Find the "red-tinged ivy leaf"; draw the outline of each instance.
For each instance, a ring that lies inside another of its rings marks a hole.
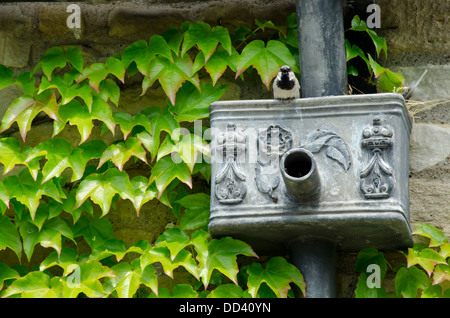
[[[163,234],[159,236],[155,243],[155,247],[167,247],[170,252],[170,259],[173,261],[180,251],[184,249],[187,246],[191,244],[189,236],[183,231],[177,228],[171,228],[173,229],[166,230]]]
[[[232,53],[232,48],[231,39],[229,33],[227,29],[221,26],[216,26],[211,29],[210,25],[203,22],[190,23],[188,30],[185,32],[184,37],[181,53],[183,57],[187,51],[191,48],[196,45],[200,51],[204,54],[206,63],[214,52],[219,43],[223,46],[230,56]]]
[[[111,160],[121,172],[125,163],[133,156],[134,156],[147,163],[145,149],[143,149],[139,138],[131,137],[124,141],[108,146],[101,157],[98,166],[99,169],[106,161]]]
[[[123,65],[127,68],[131,62],[135,62],[138,69],[144,76],[149,76],[148,71],[148,66],[151,61],[155,57],[159,55],[165,57],[173,62],[172,56],[171,49],[166,41],[163,36],[155,35],[150,38],[148,45],[147,46],[147,41],[142,40],[135,42],[126,48],[123,53],[122,58]]]
[[[409,247],[407,259],[408,267],[418,264],[423,267],[430,277],[432,273],[434,268],[437,264],[447,264],[445,260],[439,253],[434,250],[430,248],[424,248],[419,252]]]
[[[196,163],[201,162],[201,159],[197,157],[199,153],[204,155],[210,157],[210,145],[199,136],[194,134],[189,134],[187,135],[182,135],[181,139],[175,142],[170,139],[170,137],[166,137],[165,141],[161,145],[158,152],[157,161],[158,161],[163,157],[169,154],[173,154],[171,155],[172,160],[178,163],[182,160],[187,164],[192,174],[194,167]]]
[[[158,199],[165,189],[174,179],[178,179],[192,188],[192,180],[190,171],[188,166],[184,163],[175,163],[170,157],[165,157],[160,160],[156,162],[151,171],[151,177],[149,181],[150,183],[155,181],[156,187],[158,191]]]
[[[279,298],[287,298],[287,292],[291,289],[289,284],[292,283],[298,286],[304,295],[305,291],[305,283],[302,275],[298,269],[293,265],[289,263],[282,257],[272,257],[265,265],[264,269],[260,263],[253,263],[249,265],[247,269],[248,277],[248,291],[253,298],[255,298],[262,283],[265,282]]]
[[[442,282],[446,281],[450,281],[450,266],[447,264],[443,265],[439,264],[440,265],[437,265],[434,271],[433,278],[433,285],[442,283]]]
[[[443,243],[440,247],[439,254],[445,259],[447,259],[450,255],[450,243]]]
[[[63,247],[59,255],[56,251],[49,254],[46,259],[41,262],[39,266],[39,271],[43,271],[54,266],[60,266],[63,270],[63,276],[66,276],[72,272],[79,265],[77,264],[78,258],[78,253],[75,249],[67,247]]]
[[[133,204],[137,212],[138,217],[141,208],[145,203],[151,200],[157,196],[157,191],[150,187],[148,183],[148,179],[143,176],[136,176],[130,180],[133,187],[135,193],[134,198]]]
[[[60,107],[59,114],[61,118],[61,122],[54,122],[54,127],[53,136],[55,136],[62,131],[66,124],[76,125],[81,136],[80,144],[84,143],[89,137],[94,125],[93,120],[103,121],[114,136],[115,128],[115,122],[109,104],[99,97],[95,96],[93,98],[92,110],[90,113],[88,108],[81,105],[81,103],[77,100],[73,100],[69,103]]]
[[[152,125],[149,118],[147,118],[144,114],[140,113],[134,116],[128,113],[121,112],[117,112],[113,114],[116,124],[119,124],[121,130],[124,135],[124,139],[126,140],[129,134],[130,134],[134,127],[138,126],[142,126],[147,132],[152,132]]]
[[[419,289],[424,290],[428,288],[431,284],[426,273],[414,266],[409,268],[402,267],[397,273],[395,279],[395,287],[397,296],[402,296],[406,298],[416,298],[417,292]]]
[[[294,58],[288,48],[281,42],[276,40],[272,40],[267,43],[267,45],[261,40],[254,40],[247,45],[243,50],[237,62],[237,67],[236,78],[240,76],[250,65],[256,68],[263,82],[268,89],[270,89],[270,83],[277,74],[281,66],[285,65],[289,65],[296,73],[300,72],[297,66]]]
[[[427,238],[430,239],[429,246],[430,247],[436,247],[442,245],[443,243],[447,243],[448,240],[444,233],[435,227],[428,224],[423,223],[419,223],[418,225],[417,223],[418,228],[412,232],[412,234],[419,235]]]
[[[5,264],[4,263],[0,263],[0,291],[3,287],[3,283],[5,280],[16,279],[20,277],[19,273],[15,270],[11,268]]]
[[[43,272],[37,271],[33,271],[24,276],[19,278],[13,282],[6,290],[2,297],[6,298],[16,294],[20,294],[22,298],[58,298],[62,296],[62,286],[59,280],[59,277],[55,277],[51,278]]]
[[[20,260],[22,251],[22,244],[20,239],[19,234],[13,223],[10,221],[8,216],[4,215],[0,215],[0,250],[4,250],[7,247],[14,251]]]
[[[191,230],[196,229],[202,227],[206,227],[208,224],[210,213],[210,196],[204,193],[198,193],[196,194],[191,194],[186,196],[181,199],[176,201],[176,203],[181,205],[186,209],[184,214],[181,219],[180,224],[180,228],[184,230]]]
[[[111,206],[111,202],[114,196],[118,194],[124,199],[128,199],[133,202],[134,198],[134,191],[127,174],[116,169],[112,168],[101,174],[92,174],[87,177],[80,184],[76,194],[76,208],[80,207],[89,196],[92,201],[100,206],[102,210],[102,216],[106,215],[109,211]]]
[[[144,94],[151,85],[158,79],[164,91],[172,103],[175,104],[176,94],[179,89],[184,82],[187,81],[191,82],[200,91],[200,82],[197,74],[192,75],[193,63],[189,56],[187,55],[182,58],[174,55],[174,60],[172,63],[168,58],[157,56],[151,61],[148,67],[148,77],[145,77],[142,84]]]
[[[63,298],[75,298],[81,293],[82,293],[91,298],[105,297],[108,295],[105,291],[101,282],[100,279],[107,277],[116,277],[112,269],[102,265],[99,261],[93,260],[89,260],[80,263],[78,267],[69,275],[61,279],[63,286]]]
[[[60,121],[58,114],[58,107],[54,93],[46,92],[39,95],[35,98],[28,96],[23,96],[19,97],[9,106],[4,115],[0,127],[0,132],[7,130],[15,122],[17,122],[23,141],[25,141],[27,132],[31,129],[31,125],[33,120],[40,112],[44,112],[55,121]]]
[[[196,87],[189,83],[185,83],[180,89],[177,94],[176,104],[171,106],[176,117],[179,122],[184,121],[192,122],[198,119],[209,117],[209,105],[222,97],[226,90],[227,86],[223,85],[218,86],[214,86],[210,83],[201,83],[201,92],[196,89]]]
[[[59,202],[62,203],[61,198],[62,200],[61,192],[52,180],[42,183],[42,176],[40,173],[35,181],[27,169],[24,169],[18,176],[14,175],[8,177],[3,180],[3,182],[11,198],[15,198],[20,202],[28,207],[33,220],[41,198],[44,195],[50,197]]]
[[[0,90],[4,88],[14,84],[15,83],[14,72],[14,71],[0,64]]]

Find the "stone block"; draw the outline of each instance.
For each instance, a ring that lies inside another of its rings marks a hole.
[[[161,8],[149,9],[121,8],[117,8],[110,11],[108,22],[109,32],[109,36],[120,37],[118,38],[146,39],[152,35],[161,34],[168,29],[172,27],[180,27],[181,25],[186,19],[180,12],[175,9],[159,9]]]
[[[421,123],[416,123],[413,127],[410,144],[409,165],[411,171],[416,172],[424,170],[444,161],[449,161],[450,151],[450,125],[429,124]]]
[[[17,68],[21,68],[27,66],[30,52],[30,32],[31,28],[30,19],[24,15],[22,13],[19,7],[15,6],[8,6],[0,6],[0,63],[8,67]]]
[[[81,35],[80,31],[75,31],[75,29],[72,29],[67,26],[67,20],[71,13],[72,12],[67,12],[67,5],[51,5],[47,6],[41,6],[39,9],[39,29],[42,33],[45,38],[50,38],[64,36],[69,36],[75,38],[79,38]],[[81,30],[83,30],[84,24],[84,20],[85,19],[81,18]]]

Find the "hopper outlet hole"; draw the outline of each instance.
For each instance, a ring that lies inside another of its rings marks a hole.
[[[295,152],[288,155],[285,160],[284,167],[285,171],[290,177],[297,178],[301,178],[309,174],[311,170],[313,165],[311,157],[307,154],[303,152]]]

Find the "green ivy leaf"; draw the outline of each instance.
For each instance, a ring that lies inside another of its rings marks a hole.
[[[237,284],[237,280],[238,266],[236,260],[237,255],[243,255],[257,257],[253,250],[244,242],[227,237],[218,240],[214,239],[208,242],[209,236],[206,232],[199,230],[192,234],[191,240],[197,252],[197,260],[199,261],[200,275],[205,288],[208,286],[210,281],[213,270],[217,270],[226,276],[236,284]]]
[[[160,298],[197,298],[198,296],[197,292],[195,291],[191,285],[185,284],[178,284],[173,287],[173,289],[171,293],[168,288],[160,288],[157,297]],[[154,298],[155,296],[156,295],[152,294],[151,293],[150,298]]]
[[[4,175],[11,171],[15,166],[19,164],[23,164],[26,158],[26,157],[22,152],[21,146],[19,141],[12,137],[8,137],[0,139],[0,162],[4,165],[4,169],[3,173]]]
[[[380,266],[380,270],[381,278],[380,276],[381,281],[384,278],[387,271],[387,262],[384,257],[384,253],[380,252],[376,249],[372,248],[367,248],[369,249],[364,249],[359,252],[357,259],[355,263],[355,272],[360,273],[367,273],[367,269],[369,265],[375,264]]]
[[[104,100],[99,97],[94,96],[93,99],[92,111],[90,113],[88,107],[83,107],[78,100],[73,100],[69,103],[60,107],[59,114],[61,117],[61,122],[54,122],[54,127],[53,136],[59,134],[68,122],[71,125],[76,125],[81,136],[80,144],[85,142],[89,137],[94,125],[92,120],[99,120],[104,122],[108,128],[114,135],[115,129],[115,122],[110,107]]]
[[[174,27],[170,28],[162,34],[162,36],[166,41],[166,42],[172,51],[178,56],[183,38],[183,33],[178,29]]]
[[[431,284],[426,274],[415,266],[408,268],[402,267],[397,273],[395,279],[395,287],[397,296],[402,296],[406,298],[415,298],[418,290],[424,290],[430,286]]]
[[[118,194],[124,199],[128,199],[133,202],[134,196],[134,191],[127,174],[116,169],[112,168],[101,174],[92,174],[85,178],[80,184],[76,194],[76,208],[80,207],[86,199],[90,197],[92,201],[100,206],[102,210],[102,216],[106,215],[109,211],[111,206],[111,202],[114,196]]]
[[[164,57],[173,62],[172,55],[170,47],[166,41],[163,36],[155,35],[150,38],[148,45],[147,46],[147,41],[141,40],[133,43],[125,49],[122,58],[123,63],[126,68],[134,61],[139,71],[145,76],[149,76],[148,71],[148,66],[152,59],[159,55]]]
[[[51,82],[52,76],[52,72],[57,68],[62,68],[66,66],[66,58],[65,53],[62,47],[56,46],[56,47],[49,48],[45,54],[40,60],[42,67],[42,69],[44,73]]]
[[[114,255],[119,263],[127,253],[127,249],[125,243],[122,241],[116,238],[107,240],[100,245],[97,245],[95,249],[94,248],[91,254],[90,253],[89,259],[97,260],[100,261],[106,258]]]
[[[87,163],[91,160],[96,158],[100,158],[103,153],[107,147],[105,143],[101,140],[93,140],[84,143],[79,146],[72,151],[69,157],[69,162],[72,169],[73,173],[71,181],[73,182],[79,180],[83,177]]]
[[[156,262],[160,263],[163,267],[165,274],[173,279],[173,271],[178,267],[182,266],[196,278],[199,279],[198,266],[194,259],[192,258],[192,254],[185,250],[179,251],[176,257],[172,260],[170,257],[170,251],[165,247],[150,247],[144,250],[140,259],[141,263],[141,269]]]
[[[445,259],[447,259],[450,255],[450,243],[442,243],[442,245],[440,247],[439,254]]]
[[[157,196],[157,191],[154,191],[148,184],[148,179],[143,176],[136,176],[130,180],[135,194],[133,204],[137,212],[138,217],[141,208],[145,203],[151,200]]]
[[[19,273],[5,264],[4,263],[0,263],[0,290],[2,289],[3,285],[3,284],[5,280],[16,279],[20,277]]]
[[[436,247],[442,245],[443,243],[447,243],[448,240],[444,233],[435,227],[428,224],[422,223],[420,223],[416,225],[419,227],[415,230],[414,230],[412,234],[419,235],[427,238],[430,239],[429,246],[430,247]]]
[[[403,88],[405,79],[400,73],[395,73],[390,70],[385,68],[381,66],[368,54],[371,67],[375,75],[378,79],[378,87],[383,90],[389,92],[397,92]]]
[[[256,68],[263,82],[268,90],[270,87],[270,83],[277,74],[281,66],[285,65],[289,65],[296,73],[300,72],[297,66],[294,58],[287,47],[282,42],[275,40],[268,41],[267,46],[260,40],[254,40],[247,45],[242,51],[237,62],[237,67],[236,78],[246,70],[250,65]]]
[[[231,39],[227,29],[221,26],[216,26],[212,28],[207,24],[203,22],[190,23],[188,30],[185,32],[181,55],[184,56],[187,51],[191,48],[196,45],[200,51],[204,54],[206,63],[214,52],[219,43],[221,44],[230,56],[232,54],[232,50]]]
[[[382,50],[385,54],[385,57],[387,57],[387,47],[386,40],[378,36],[376,32],[372,29],[368,28],[365,21],[360,19],[361,18],[357,15],[352,19],[351,23],[351,27],[349,30],[366,32],[371,38],[375,46],[378,58]]]
[[[147,163],[145,148],[144,150],[139,139],[134,137],[131,137],[124,141],[114,144],[110,145],[104,152],[100,159],[98,167],[99,169],[106,161],[111,160],[118,169],[122,171],[125,163],[133,156],[138,158],[146,163]]]
[[[45,112],[50,117],[56,121],[60,121],[58,114],[58,106],[56,102],[55,94],[51,94],[49,91],[34,98],[29,96],[23,96],[16,98],[10,106],[9,106],[4,115],[0,127],[0,132],[7,130],[15,122],[17,122],[23,141],[25,141],[27,132],[31,129],[32,120],[41,112]]]
[[[63,283],[63,298],[76,298],[80,293],[84,293],[87,297],[103,297],[107,296],[100,281],[101,278],[110,277],[115,277],[113,270],[103,265],[99,262],[95,260],[90,260],[79,263],[79,267],[75,268],[72,274],[61,279]]]
[[[41,182],[42,176],[40,173],[35,181],[27,169],[24,169],[18,176],[14,175],[8,177],[3,180],[3,182],[11,198],[15,198],[20,202],[28,207],[32,219],[34,219],[35,213],[43,195],[50,197],[61,203],[62,196],[58,188],[52,180],[43,183]]]
[[[165,189],[174,179],[178,179],[192,188],[192,180],[190,171],[188,166],[183,162],[179,163],[175,163],[170,157],[165,157],[160,160],[156,162],[151,171],[151,177],[149,181],[150,183],[155,181],[156,187],[158,191],[158,198],[160,197]]]
[[[130,134],[134,127],[138,126],[142,126],[148,132],[152,132],[152,126],[150,120],[144,114],[140,113],[134,116],[130,114],[122,112],[117,112],[113,114],[116,124],[119,124],[121,130],[124,135],[124,139],[126,140],[129,134]]]
[[[173,228],[165,231],[156,241],[155,244],[156,247],[167,247],[170,252],[170,259],[173,261],[180,251],[184,249],[186,246],[190,245],[190,239],[188,235],[183,231],[177,228]]]
[[[72,272],[78,265],[77,260],[78,262],[78,254],[76,250],[72,248],[67,247],[63,247],[58,255],[57,251],[50,253],[45,260],[41,262],[38,270],[43,271],[54,266],[58,266],[62,268],[64,272],[63,271],[63,276],[66,276]]]
[[[160,145],[161,133],[163,131],[167,132],[172,138],[176,139],[180,135],[178,135],[180,128],[179,122],[175,118],[173,114],[169,111],[168,107],[164,107],[162,110],[158,107],[151,107],[144,109],[141,113],[143,114],[150,120],[152,129],[151,131],[151,135],[145,131],[138,134],[136,136],[150,153],[153,161],[156,156]]]
[[[286,36],[287,28],[287,26],[277,26],[271,21],[264,20],[260,21],[257,19],[255,19],[255,23],[258,27],[264,31],[267,28],[276,30],[285,36]]]
[[[59,277],[55,277],[51,278],[43,272],[36,271],[28,273],[26,276],[17,279],[9,286],[3,295],[3,297],[8,297],[17,294],[21,294],[22,298],[56,298],[61,297],[62,293],[62,286],[59,280]]]
[[[199,136],[194,134],[188,134],[182,136],[181,140],[176,142],[172,141],[169,137],[166,137],[165,141],[162,143],[158,152],[157,161],[158,161],[163,157],[169,154],[172,154],[171,158],[176,162],[180,162],[180,158],[187,164],[192,174],[194,167],[196,163],[201,162],[201,159],[197,157],[199,153],[204,155],[210,157],[210,145]],[[176,154],[179,156],[178,158]]]
[[[209,117],[209,105],[222,97],[226,90],[227,86],[222,85],[217,87],[214,86],[210,83],[201,83],[201,92],[197,90],[195,86],[189,83],[185,83],[177,93],[177,101],[175,105],[171,105],[178,121],[189,121],[191,122],[199,119]]]
[[[4,88],[14,84],[15,83],[14,74],[13,70],[10,69],[0,64],[0,90]]]
[[[114,234],[112,226],[110,222],[105,218],[94,217],[93,216],[91,220],[88,215],[82,215],[72,228],[73,233],[74,237],[83,236],[86,241],[92,250],[101,245],[105,242],[110,239],[115,239]]]
[[[22,244],[17,230],[11,221],[10,221],[8,216],[4,215],[0,215],[0,250],[3,250],[8,247],[15,252],[20,261],[22,251]]]
[[[154,267],[150,265],[145,268],[146,269],[141,269],[139,265],[139,259],[138,262],[133,262],[132,265],[125,263],[120,263],[112,267],[116,278],[111,279],[113,280],[114,290],[117,291],[119,298],[132,298],[136,292],[140,285],[142,283],[151,288],[153,292],[158,292],[157,282],[157,278]]]
[[[292,283],[296,284],[301,290],[304,295],[305,291],[305,283],[299,270],[293,265],[289,263],[282,257],[272,257],[265,265],[264,270],[260,263],[253,263],[249,265],[247,269],[248,276],[248,285],[249,289],[248,291],[254,299],[262,282],[265,282],[275,293],[279,297],[286,298],[290,288],[289,284]]]
[[[107,78],[100,83],[99,92],[100,97],[106,102],[109,100],[117,106],[119,105],[120,91],[120,89],[118,85],[111,79]]]
[[[386,298],[390,296],[385,292],[383,288],[379,288],[373,287],[375,288],[369,288],[367,282],[368,277],[367,273],[364,272],[360,274],[358,278],[357,287],[355,291],[355,297],[358,298]]]
[[[50,247],[54,248],[57,252],[59,256],[62,248],[62,234],[73,241],[73,235],[72,231],[68,225],[63,219],[59,218],[52,218],[44,223],[42,228],[39,233],[38,239],[37,239],[40,244],[45,248]]]
[[[200,82],[197,75],[198,74],[192,75],[193,63],[189,56],[187,55],[183,57],[174,56],[174,62],[172,62],[167,58],[156,56],[150,63],[147,70],[148,76],[144,78],[142,86],[143,86],[143,95],[146,91],[157,79],[173,105],[175,104],[176,94],[178,90],[185,81],[189,81],[200,90]]]
[[[233,284],[222,284],[215,288],[207,297],[208,298],[242,298],[244,294],[244,293],[241,287],[237,285]]]
[[[125,68],[121,60],[114,57],[109,57],[105,63],[94,63],[84,69],[82,73],[78,78],[77,81],[79,83],[86,79],[89,79],[89,84],[98,94],[99,92],[100,83],[107,78],[108,75],[111,74],[118,78],[120,81],[124,82]]]
[[[196,194],[191,194],[186,196],[181,199],[176,201],[176,203],[181,205],[186,209],[184,214],[181,219],[180,224],[180,228],[184,230],[191,230],[207,226],[209,221],[210,211],[210,196],[204,193],[198,193]]]

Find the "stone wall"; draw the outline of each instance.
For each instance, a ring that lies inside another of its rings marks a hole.
[[[233,30],[237,26],[245,25],[252,27],[255,19],[267,19],[283,25],[287,15],[295,11],[294,0],[248,0],[192,1],[132,0],[126,1],[87,1],[79,3],[82,14],[82,29],[79,35],[66,27],[67,2],[13,2],[0,4],[0,63],[12,68],[17,72],[31,70],[48,48],[58,45],[75,45],[81,49],[89,62],[103,61],[108,57],[122,51],[125,46],[139,39],[147,39],[152,35],[161,33],[170,27],[177,27],[187,20],[203,20],[213,25],[220,24]],[[411,225],[424,221],[441,229],[450,237],[450,34],[450,2],[446,0],[378,0],[381,10],[381,28],[378,33],[387,39],[389,51],[388,59],[382,64],[405,75],[407,87],[412,87],[426,69],[426,74],[411,96],[411,100],[423,102],[421,106],[415,106],[412,110],[419,110],[428,101],[448,101],[415,114],[410,146],[410,183]],[[169,211],[158,202],[145,205],[138,218],[127,202],[120,207],[121,213],[111,212],[108,216],[113,224],[117,237],[129,243],[144,239],[152,241],[163,231],[166,224],[172,220]],[[165,99],[162,89],[152,89],[146,96],[140,97],[140,88],[130,83],[121,94],[120,109],[133,113],[141,103],[163,104]],[[223,80],[232,85],[225,99],[242,99],[271,98],[270,94],[255,74],[254,79],[238,85],[225,76]],[[339,257],[339,297],[351,297],[356,283],[356,277],[353,272],[355,254],[346,254]],[[31,145],[37,145],[43,138],[51,136],[52,126],[44,122],[31,130],[27,142]],[[12,87],[0,91],[0,117],[5,109],[18,94]],[[61,135],[76,144],[78,136],[76,130],[68,126]],[[403,260],[393,253],[388,255],[394,264]],[[106,134],[107,142],[113,142],[113,136]],[[100,133],[100,127],[96,127],[95,133]]]

